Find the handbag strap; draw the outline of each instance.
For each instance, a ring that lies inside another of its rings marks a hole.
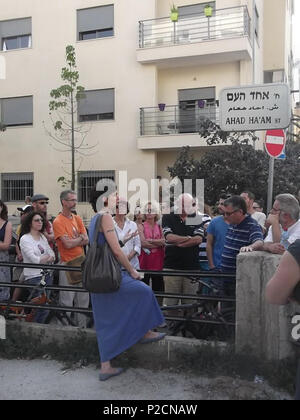
[[[102,214],[98,214],[98,216],[95,226],[95,228],[93,236],[93,243],[97,242],[97,239],[100,227],[102,216]]]

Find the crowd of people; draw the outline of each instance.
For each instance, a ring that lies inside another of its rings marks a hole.
[[[281,255],[287,250],[294,251],[293,244],[300,240],[299,201],[290,194],[281,194],[276,197],[270,212],[266,217],[260,203],[251,191],[242,191],[239,196],[221,193],[214,212],[205,204],[205,213],[200,213],[196,199],[189,194],[180,194],[171,210],[164,205],[151,201],[138,205],[131,211],[128,201],[114,193],[103,202],[100,213],[103,217],[98,235],[99,243],[107,242],[122,267],[122,280],[120,292],[107,294],[90,294],[86,292],[60,291],[59,302],[61,306],[86,308],[92,305],[102,363],[100,379],[105,380],[122,372],[122,369],[111,368],[111,359],[138,341],[150,342],[162,339],[166,335],[151,330],[158,326],[166,326],[160,307],[177,305],[180,301],[179,295],[195,295],[199,290],[199,285],[190,281],[186,276],[179,274],[182,270],[209,271],[234,275],[230,277],[215,276],[207,278],[224,296],[234,296],[237,255],[241,252],[264,251]],[[36,194],[19,209],[20,213],[20,224],[17,229],[16,261],[34,264],[56,264],[67,265],[78,259],[84,260],[86,249],[95,229],[96,218],[99,214],[97,201],[101,193],[92,190],[90,202],[96,214],[87,230],[80,216],[76,214],[77,194],[70,189],[60,193],[61,211],[51,224],[47,216],[48,197],[43,194]],[[22,290],[16,286],[18,282],[36,284],[41,280],[41,268],[16,268],[12,279],[9,267],[0,266],[0,301],[19,300]],[[9,260],[8,252],[12,242],[13,232],[12,225],[8,220],[7,206],[0,199],[0,261],[4,262]],[[75,284],[67,271],[60,270],[58,284],[64,286]],[[80,327],[86,327],[87,320],[84,314],[78,312],[73,321]],[[47,310],[38,310],[35,317],[36,322],[45,323],[48,314]],[[13,292],[7,287],[1,287],[1,282],[8,282],[12,280],[17,283]],[[53,284],[53,275],[48,274],[45,280],[48,285]],[[153,292],[169,294],[164,298],[155,296]],[[279,283],[277,278],[268,289],[271,297],[274,283]],[[176,310],[172,309],[165,314],[176,315]],[[288,266],[289,253],[282,263]],[[280,302],[287,299],[286,291],[283,296]],[[291,285],[300,280],[292,279]],[[80,279],[76,286],[81,287]]]
[[[172,211],[165,211],[159,203],[149,202],[137,206],[132,212],[127,201],[121,197],[117,197],[116,205],[112,212],[115,230],[123,252],[135,270],[158,271],[158,274],[146,272],[142,280],[156,292],[162,292],[180,294],[196,294],[198,286],[181,275],[162,276],[162,270],[197,270],[206,271],[217,270],[227,273],[236,273],[236,258],[239,252],[248,252],[259,250],[281,254],[296,240],[300,238],[299,204],[297,199],[288,193],[278,195],[268,216],[263,213],[261,205],[251,191],[242,191],[239,197],[221,193],[214,212],[206,204],[204,213],[200,213],[195,199],[190,194],[182,194],[175,203]],[[85,248],[89,242],[87,231],[81,218],[76,213],[77,195],[73,190],[62,191],[60,198],[62,209],[52,223],[48,220],[47,213],[48,197],[43,194],[36,194],[32,198],[26,197],[26,205],[19,207],[21,222],[16,231],[18,239],[16,246],[16,262],[43,263],[57,262],[63,265],[74,259],[84,255]],[[12,240],[12,226],[8,219],[7,206],[0,199],[0,261],[8,261],[8,253]],[[60,296],[60,303],[65,306],[89,307],[89,294],[61,291]],[[13,280],[21,282],[38,282],[40,277],[39,269],[14,269]],[[226,294],[234,294],[235,282],[223,278],[222,292]],[[10,268],[1,266],[0,271],[0,282],[10,281]],[[160,305],[177,305],[179,298],[158,298]],[[71,283],[65,271],[60,270],[59,284],[65,286]],[[10,288],[1,287],[0,292],[0,301],[9,300]],[[16,288],[11,296],[14,301],[20,297],[20,289]],[[85,326],[85,317],[78,315],[77,325]],[[133,213],[133,220],[128,216]]]

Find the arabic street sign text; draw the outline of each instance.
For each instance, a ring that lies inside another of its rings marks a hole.
[[[290,103],[290,90],[288,85],[283,83],[268,84],[226,88],[220,92],[220,126],[223,131],[249,131],[287,128],[290,123],[290,114],[291,110]]]

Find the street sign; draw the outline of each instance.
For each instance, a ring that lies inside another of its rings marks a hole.
[[[286,158],[285,147],[284,147],[283,151],[280,155],[276,157],[276,159],[283,160],[287,159]]]
[[[277,157],[281,155],[284,149],[285,145],[285,134],[283,130],[279,129],[277,130],[267,130],[265,138],[265,147],[268,154],[272,157]]]
[[[226,88],[221,90],[219,99],[220,109],[220,126],[223,131],[256,131],[272,129],[280,129],[287,128],[290,123],[291,114],[290,97],[290,89],[288,85],[283,83],[275,83],[271,84],[266,84]]]

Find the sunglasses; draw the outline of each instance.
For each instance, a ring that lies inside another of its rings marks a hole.
[[[235,210],[231,211],[233,212],[224,212],[225,217],[226,216],[230,216],[234,213],[240,210],[241,209],[237,209]]]
[[[39,218],[40,219],[33,219],[33,222],[43,223],[43,219]]]
[[[38,204],[42,205],[46,205],[44,204],[48,205],[48,201],[38,201]]]

